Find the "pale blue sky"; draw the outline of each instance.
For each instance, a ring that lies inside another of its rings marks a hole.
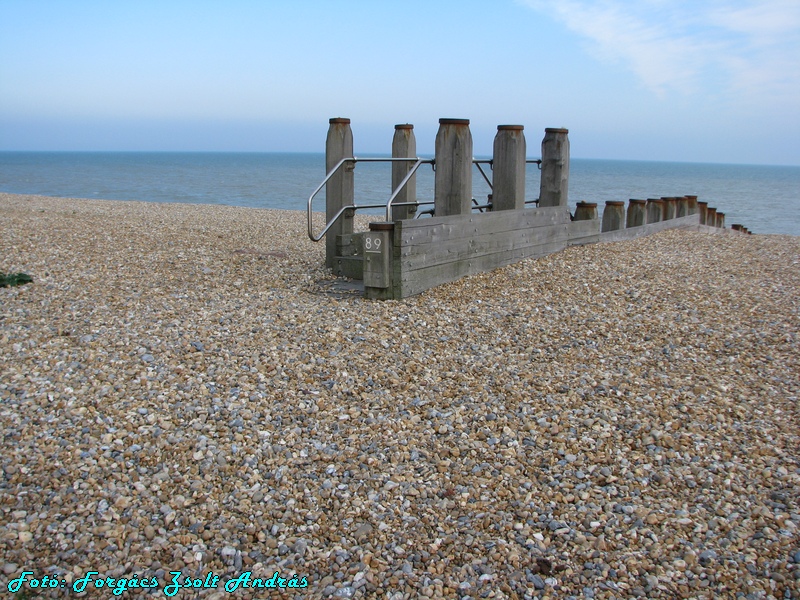
[[[191,0],[0,0],[0,150],[145,150],[322,151],[329,117],[351,117],[357,155],[389,151],[394,123],[414,122],[420,153],[431,153],[439,117],[470,118],[476,154],[489,154],[497,124],[524,123],[530,155],[537,157],[544,127],[568,127],[574,157],[800,165],[800,2],[796,0],[461,0],[347,1]]]

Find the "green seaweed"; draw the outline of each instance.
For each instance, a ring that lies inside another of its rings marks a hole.
[[[31,283],[33,280],[31,276],[25,273],[11,273],[7,274],[0,272],[0,288],[5,287],[19,286],[27,283]]]

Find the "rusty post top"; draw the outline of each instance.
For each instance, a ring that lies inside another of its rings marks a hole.
[[[579,201],[576,205],[578,207],[592,208],[596,208],[597,207],[597,203],[592,203],[583,201]]]
[[[708,202],[706,201],[698,201],[698,205],[702,205],[707,206]]]
[[[350,121],[351,122],[349,118],[345,118],[337,117],[338,118],[333,118],[329,119],[329,124],[350,124]]]
[[[699,197],[696,195],[686,195],[685,197],[689,198],[690,199],[696,199]]]
[[[640,199],[639,199],[631,199],[628,201],[632,204],[644,204],[648,201]]]
[[[394,228],[394,222],[370,222],[369,227],[370,231],[392,231]]]
[[[524,130],[524,126],[522,125],[498,125],[497,127],[498,131],[508,130],[513,131],[520,131]]]
[[[562,133],[566,134],[568,133],[568,129],[564,128],[545,128],[545,132],[548,133]]]
[[[659,203],[663,203],[663,201],[662,199],[654,198],[649,198],[648,197],[647,202]]]
[[[624,206],[624,201],[607,201],[605,202],[606,206]]]
[[[396,124],[395,127],[396,130],[412,129],[415,127],[411,124],[405,123],[407,124]]]
[[[718,210],[717,211],[717,215],[720,216],[724,216],[725,214],[725,213]]]
[[[469,125],[470,123],[469,119],[449,118],[439,118],[439,125]]]

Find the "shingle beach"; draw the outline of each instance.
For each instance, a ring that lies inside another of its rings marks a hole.
[[[28,272],[34,283],[0,289],[0,593],[24,571],[65,582],[52,597],[80,597],[70,586],[93,571],[85,596],[116,598],[95,579],[157,579],[159,589],[130,588],[121,597],[161,597],[177,571],[195,578],[219,576],[218,585],[180,591],[176,598],[731,598],[800,599],[800,237],[731,235],[670,231],[634,241],[579,247],[448,284],[403,301],[369,301],[338,287],[324,267],[324,245],[308,241],[305,213],[219,206],[78,200],[0,194],[0,272]],[[250,573],[248,585],[276,574],[307,579],[306,589],[225,589],[225,582]],[[31,597],[50,596],[24,583]]]

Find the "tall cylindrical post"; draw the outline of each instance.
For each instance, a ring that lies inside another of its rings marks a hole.
[[[526,143],[522,125],[499,125],[494,142],[493,153],[493,178],[492,201],[493,211],[523,209],[525,201]]]
[[[681,196],[683,197],[678,197],[677,202],[677,206],[676,217],[683,217],[688,215],[688,205],[689,199],[685,196]]]
[[[663,221],[663,201],[659,199],[647,199],[647,224]]]
[[[687,214],[691,215],[692,214],[696,214],[698,211],[698,200],[696,195],[686,195],[687,200],[688,210]]]
[[[392,143],[392,158],[415,158],[417,154],[415,136],[412,124],[399,124],[395,126],[395,131]],[[413,161],[392,161],[392,191],[396,190],[413,166]],[[394,200],[392,204],[417,202],[416,187],[416,174],[412,176]],[[417,210],[417,206],[392,206],[392,221],[411,218]]]
[[[700,224],[705,225],[707,224],[707,215],[708,209],[707,202],[699,201],[697,203]]]
[[[590,203],[581,201],[577,203],[574,218],[575,221],[590,220],[598,219],[597,203]]]
[[[625,211],[624,209],[625,203],[621,201],[606,201],[606,205],[603,214],[601,232],[613,231],[621,229],[625,227]]]
[[[569,160],[570,151],[569,147],[568,130],[561,128],[546,128],[542,144],[540,191],[539,207],[560,206],[566,207],[568,202]]]
[[[646,200],[630,199],[627,211],[626,222],[626,226],[627,228],[645,225],[646,223],[647,212],[646,207]]]
[[[470,214],[472,204],[472,171],[473,145],[468,119],[443,119],[438,120],[440,124],[435,143],[435,153],[434,204],[435,216]]]
[[[329,222],[338,212],[341,208],[354,203],[354,162],[345,162],[329,180],[326,185],[326,221]],[[328,173],[344,158],[353,157],[353,139],[349,118],[330,118],[326,144],[326,172]],[[337,235],[353,234],[353,211],[346,211],[326,234],[326,266],[330,268],[335,265]]]

